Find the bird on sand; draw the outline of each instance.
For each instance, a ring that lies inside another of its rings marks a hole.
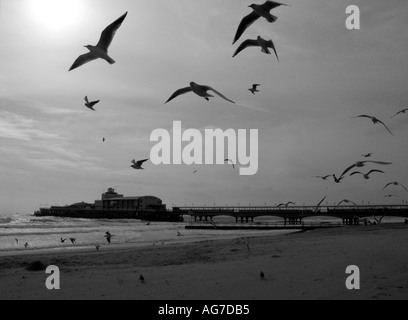
[[[132,165],[130,167],[136,170],[144,170],[144,168],[142,168],[142,166],[145,162],[149,160],[150,159],[143,159],[145,160],[141,160],[137,161],[135,160],[130,161],[132,162]]]
[[[94,111],[96,111],[93,107],[101,101],[99,100],[90,102],[87,96],[86,95],[84,99],[85,101],[85,106],[90,109]]]
[[[393,116],[390,118],[393,118],[401,114],[406,114],[404,113],[408,112],[408,108],[407,108],[405,109],[404,109],[398,112]]]
[[[261,85],[259,84],[253,84],[252,88],[248,89],[252,94],[256,95],[255,94],[261,91],[258,90],[258,87]]]
[[[227,162],[232,164],[233,168],[234,170],[235,168],[235,164],[232,160],[228,159],[225,159],[224,162]]]
[[[350,200],[344,199],[346,200],[343,200],[340,202],[339,203],[337,206],[339,206],[344,203],[349,204],[350,203],[354,205],[355,206],[356,206],[358,205],[354,202]]]
[[[61,243],[65,243],[66,240],[69,240],[67,239],[65,239],[61,238],[60,241]]]
[[[394,135],[390,130],[385,124],[385,123],[375,117],[374,117],[367,115],[362,115],[355,117],[358,118],[366,118],[371,119],[374,124],[378,124],[379,123],[383,125],[390,134],[394,136]]]
[[[398,182],[390,182],[392,183],[388,183],[383,189],[384,190],[390,186],[393,185],[397,186],[401,186],[403,188],[408,192],[408,190],[405,186]]]
[[[366,174],[362,173],[358,171],[351,173],[350,176],[353,176],[359,174],[359,175],[363,175],[363,177],[367,180],[371,179],[370,178],[370,174],[375,173],[385,173],[384,171],[378,170],[372,170]]]
[[[144,282],[145,280],[144,276],[142,275],[141,274],[139,278],[141,282]]]
[[[274,42],[271,40],[268,41],[259,36],[258,35],[257,39],[248,39],[243,42],[237,49],[234,54],[233,57],[237,56],[239,53],[249,47],[261,47],[261,52],[265,53],[270,55],[271,53],[269,49],[273,49],[274,52],[279,62],[279,58]]]
[[[177,232],[177,236],[185,236],[182,234],[178,231]]]
[[[261,271],[260,276],[262,280],[263,278],[264,280],[265,276],[264,272]]]
[[[208,101],[210,97],[214,97],[215,96],[209,94],[208,91],[212,91],[213,92],[223,99],[231,103],[235,104],[235,102],[227,98],[219,92],[209,86],[204,85],[200,85],[194,82],[190,82],[190,83],[189,87],[183,88],[178,90],[174,92],[171,96],[165,103],[166,104],[177,97],[184,94],[192,92]]]
[[[25,248],[28,248],[29,244],[26,242],[24,245]]]
[[[346,169],[341,176],[342,177],[343,177],[349,172],[353,169],[356,168],[360,168],[365,167],[365,165],[369,163],[379,165],[391,165],[393,164],[389,162],[375,161],[359,161],[357,162]]]
[[[240,38],[247,28],[248,28],[257,20],[261,17],[265,18],[269,23],[277,22],[278,18],[270,13],[270,11],[280,6],[288,6],[288,5],[281,3],[273,1],[266,1],[263,5],[252,4],[248,7],[254,11],[242,19],[240,23],[233,41],[233,45]]]
[[[106,60],[109,64],[114,64],[115,62],[108,54],[108,49],[111,44],[114,37],[117,31],[126,17],[128,12],[127,12],[105,28],[101,34],[99,41],[96,46],[88,45],[84,46],[89,50],[89,52],[78,57],[73,64],[69,70],[70,71],[75,69],[91,61],[95,60],[99,58]]]
[[[74,246],[76,243],[76,239],[75,238],[71,238],[69,239]]]

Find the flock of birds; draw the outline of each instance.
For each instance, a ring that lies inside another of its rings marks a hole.
[[[102,59],[106,61],[110,64],[114,64],[115,60],[109,56],[108,50],[117,31],[120,27],[127,16],[128,11],[103,30],[96,45],[86,45],[88,52],[81,55],[77,58],[69,69],[71,71],[80,67],[85,64],[97,59]],[[260,18],[264,18],[267,22],[272,23],[276,22],[278,18],[270,13],[272,10],[281,6],[289,6],[275,1],[267,1],[263,4],[253,4],[248,7],[253,10],[250,14],[243,18],[239,25],[233,41],[233,45],[237,42],[248,28]],[[235,102],[210,86],[206,85],[201,85],[194,82],[190,82],[188,87],[182,88],[175,91],[165,103],[165,104],[180,96],[191,92],[209,101],[209,98],[215,97],[211,93],[216,95],[228,102],[235,104]],[[272,48],[279,62],[277,50],[273,41],[263,39],[260,35],[255,39],[248,39],[242,42],[236,50],[233,56],[234,57],[244,50],[250,47],[260,47],[262,52],[270,55]],[[136,170],[143,170],[142,164],[150,159],[138,160],[133,159],[130,167]],[[95,111],[94,107],[101,100],[90,101],[86,95],[85,100],[85,106],[91,110]],[[248,90],[254,94],[259,93],[260,84],[254,84]],[[103,137],[102,141],[105,142],[107,138]],[[230,163],[229,158],[224,161]],[[232,163],[232,164],[235,169],[235,163]],[[194,174],[199,171],[195,170]]]

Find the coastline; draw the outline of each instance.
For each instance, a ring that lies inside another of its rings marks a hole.
[[[200,300],[269,300],[292,299],[408,299],[408,227],[404,225],[383,225],[369,227],[348,227],[337,229],[327,229],[283,235],[247,237],[241,239],[215,240],[135,248],[104,248],[100,253],[93,250],[54,252],[35,252],[0,258],[0,299],[92,299],[179,300],[187,299]],[[57,265],[61,272],[61,291],[48,291],[45,287],[46,273],[26,271],[26,267],[34,261],[40,261],[45,265]],[[345,271],[349,265],[357,265],[361,272],[361,291],[348,291],[345,287],[346,276]],[[259,276],[261,270],[267,275],[263,281]],[[140,273],[147,279],[143,284],[139,279]]]

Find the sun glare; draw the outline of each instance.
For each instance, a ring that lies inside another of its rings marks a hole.
[[[29,12],[32,17],[38,25],[40,25],[50,30],[60,31],[71,27],[75,24],[81,15],[82,7],[81,0],[28,0],[28,6]]]

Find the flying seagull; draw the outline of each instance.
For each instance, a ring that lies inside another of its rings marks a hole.
[[[391,195],[385,195],[384,198],[391,198],[395,197],[399,198],[401,196],[395,195],[389,194]]]
[[[144,170],[144,168],[142,168],[143,163],[144,163],[150,159],[143,159],[145,160],[140,160],[136,162],[136,160],[132,160],[131,162],[132,162],[131,168],[135,169],[136,170]]]
[[[71,238],[69,239],[74,246],[76,243],[76,239],[75,238]]]
[[[264,279],[265,277],[265,276],[264,272],[261,272],[260,275],[261,279]]]
[[[376,173],[385,173],[384,171],[378,170],[372,170],[366,174],[362,173],[358,171],[351,173],[350,176],[353,176],[357,174],[363,175],[363,177],[367,180],[371,179],[370,178],[370,174],[378,172]]]
[[[112,235],[108,232],[106,232],[105,236],[108,243],[112,243],[111,242],[112,237],[114,237],[114,235]]]
[[[177,232],[177,236],[185,236],[182,234],[178,231]]]
[[[333,177],[333,174],[329,174],[331,175],[321,176],[315,176],[315,178],[318,178],[324,180],[325,182],[328,178]]]
[[[185,88],[180,89],[173,93],[173,94],[165,103],[165,104],[169,102],[179,96],[187,93],[192,92],[205,99],[206,99],[208,102],[210,97],[215,97],[208,93],[208,91],[212,91],[220,97],[225,100],[234,104],[235,104],[235,102],[227,98],[219,92],[209,86],[204,85],[200,85],[194,82],[190,82],[190,86]]]
[[[341,181],[344,179],[344,175],[340,176],[340,178],[336,178],[338,177],[334,174],[332,176],[334,180],[334,182],[338,184],[342,182]]]
[[[253,84],[252,88],[251,89],[247,89],[251,92],[253,93],[251,94],[255,94],[254,95],[259,92],[258,87],[261,85],[259,84]]]
[[[234,170],[235,168],[235,164],[232,160],[228,159],[225,159],[224,162],[228,162],[232,164],[233,168]]]
[[[398,112],[393,116],[390,118],[393,118],[401,114],[406,114],[404,113],[408,112],[408,108],[406,109],[404,109]]]
[[[325,196],[319,203],[315,209],[314,208],[314,213],[319,213],[320,211],[319,209],[323,202],[326,200],[327,196]]]
[[[65,243],[66,240],[69,240],[67,239],[65,239],[61,238],[60,241],[61,243]]]
[[[394,136],[394,135],[386,125],[380,120],[374,117],[367,115],[362,115],[355,117],[358,118],[366,118],[371,119],[374,124],[380,123],[381,124],[385,127],[390,134]]]
[[[373,154],[374,153],[367,153],[369,154],[362,155],[362,157],[367,158],[371,158]]]
[[[280,204],[276,207],[278,208],[283,207],[283,206],[287,208],[288,207],[290,206],[288,205],[295,205],[295,203],[293,202],[289,202],[285,204],[283,203]]]
[[[103,30],[100,37],[99,41],[96,46],[88,45],[84,46],[89,50],[89,52],[78,57],[73,64],[69,70],[70,71],[76,69],[84,64],[96,59],[100,58],[106,60],[109,64],[114,64],[115,62],[108,54],[108,49],[111,44],[116,32],[126,17],[128,12],[127,12]]]
[[[95,247],[98,252],[100,251],[100,247],[102,247],[100,245],[96,245]]]
[[[236,56],[242,51],[249,47],[261,47],[261,51],[266,54],[271,54],[270,50],[268,49],[273,49],[278,60],[279,62],[279,58],[274,44],[272,40],[268,41],[259,36],[258,35],[257,39],[250,39],[246,40],[238,47],[233,56],[234,57]]]
[[[270,23],[277,22],[278,18],[270,13],[270,11],[282,5],[286,6],[288,5],[273,1],[266,1],[264,4],[260,5],[255,4],[251,4],[249,7],[253,9],[253,12],[243,18],[237,30],[236,34],[234,38],[233,45],[240,38],[247,28],[248,28],[257,20],[261,17],[263,17]]]
[[[25,248],[28,248],[29,244],[26,242],[24,245]]]
[[[388,184],[382,189],[384,190],[388,187],[392,185],[399,186],[400,186],[406,190],[408,193],[408,190],[405,186],[398,182],[392,182]]]
[[[350,203],[354,205],[355,206],[357,206],[357,204],[352,201],[346,199],[344,200],[343,200],[340,202],[339,203],[337,206],[339,206],[344,203],[350,204],[348,203]]]
[[[358,161],[358,162],[349,167],[345,170],[341,176],[341,177],[345,176],[348,172],[355,168],[360,168],[365,167],[366,164],[370,163],[378,165],[391,165],[393,164],[389,162],[373,161]]]
[[[87,96],[86,95],[84,99],[85,101],[85,106],[90,109],[94,111],[96,111],[93,107],[100,102],[100,100],[89,102],[91,101],[89,101]]]

